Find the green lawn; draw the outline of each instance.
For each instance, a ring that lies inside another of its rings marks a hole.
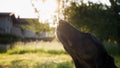
[[[61,44],[57,42],[30,42],[28,43],[18,42],[13,45],[15,45],[12,49],[8,49],[6,53],[4,53],[0,54],[0,68],[74,68],[74,66],[73,62],[71,58],[64,50]]]
[[[28,43],[18,42],[14,44],[12,45],[14,45],[12,49],[8,49],[5,53],[1,53],[0,56],[0,68],[74,68],[74,65],[72,60],[70,56],[65,52],[63,47],[62,47],[61,43],[55,41],[53,42],[48,42],[39,41],[35,42],[30,42]],[[120,59],[119,54],[114,54],[117,53],[117,47],[107,46],[106,47],[109,52],[109,53],[113,55],[115,59],[115,61],[118,67],[120,68]]]

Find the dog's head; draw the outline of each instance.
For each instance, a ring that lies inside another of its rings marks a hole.
[[[57,30],[57,34],[64,35],[68,35],[66,36],[71,35],[71,37],[73,33],[74,35],[74,32],[79,32],[77,29],[67,22],[63,20],[60,20],[58,23]]]

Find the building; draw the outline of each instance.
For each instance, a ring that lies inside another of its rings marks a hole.
[[[15,35],[19,37],[22,37],[22,30],[17,19],[16,19],[14,14],[12,13],[0,13],[0,33],[11,34]]]
[[[13,13],[0,13],[0,33],[5,34],[11,34],[16,35],[16,36],[24,39],[25,38],[34,38],[38,39],[39,38],[43,38],[48,37],[48,32],[44,31],[41,33],[40,34],[33,31],[28,28],[29,29],[25,29],[21,26],[29,26],[31,22],[33,25],[34,25],[36,21],[38,21],[38,19],[36,18],[20,18],[18,17],[17,19]],[[38,24],[40,23],[36,23]]]
[[[11,29],[13,26],[13,24],[14,14],[10,13],[0,13],[0,33],[11,33]]]

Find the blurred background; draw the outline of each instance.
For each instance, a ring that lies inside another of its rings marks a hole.
[[[111,55],[115,58],[115,62],[118,67],[119,68],[120,68],[120,0],[0,0],[0,68],[75,68],[73,61],[71,58],[65,51],[61,44],[56,37],[56,35],[55,31],[57,26],[57,22],[61,19],[65,20],[66,21],[75,26],[79,30],[84,32],[88,32],[92,34],[100,40],[105,46],[105,47],[110,55]]]

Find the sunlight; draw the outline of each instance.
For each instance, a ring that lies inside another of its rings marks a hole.
[[[52,22],[53,22],[53,17],[55,14],[57,10],[58,6],[57,1],[55,0],[36,0],[38,1],[34,2],[36,6],[34,6],[38,9],[39,13],[39,21],[43,23],[47,22],[45,21]]]

